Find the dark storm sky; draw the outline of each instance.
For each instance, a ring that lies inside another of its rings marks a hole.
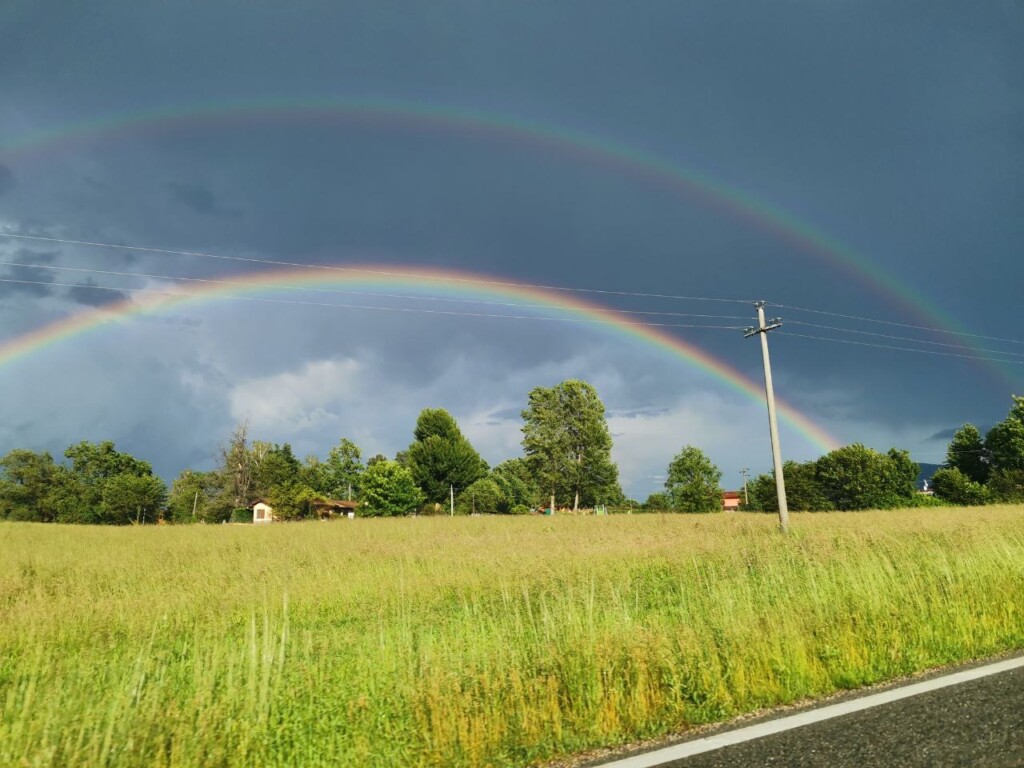
[[[1020,338],[1024,179],[1024,7],[1017,3],[726,2],[140,3],[69,4],[36,1],[7,3],[0,16],[0,231],[317,264],[356,262],[468,270],[517,281],[624,291],[749,299],[1016,340]],[[602,329],[584,325],[223,302],[189,306],[116,323],[0,366],[0,451],[25,446],[59,452],[72,440],[112,438],[171,477],[185,466],[206,467],[234,422],[249,417],[256,435],[322,454],[344,434],[371,453],[403,449],[420,407],[447,407],[491,463],[519,453],[518,414],[531,387],[573,376],[592,380],[607,403],[625,488],[638,498],[656,490],[669,458],[686,442],[704,447],[736,486],[740,466],[766,471],[770,462],[763,406],[692,365]],[[1009,360],[1004,364],[775,335],[771,344],[779,393],[841,441],[910,448],[921,461],[940,461],[944,431],[965,421],[989,425],[1005,415],[1011,391],[1024,391],[1024,345],[778,309],[783,318],[845,329],[787,325],[784,331]],[[48,270],[55,266],[175,276],[240,275],[252,265],[0,238],[0,259],[33,267],[0,266],[0,287],[0,339],[8,339],[122,295],[89,287],[167,287],[152,279]],[[402,120],[338,119],[281,105],[372,102],[488,116],[583,136],[700,176],[842,249],[857,266],[847,270],[823,252],[704,198],[610,162],[508,133],[450,129]],[[677,334],[759,381],[760,352],[737,332],[675,329]],[[600,301],[620,309],[751,316],[748,305],[604,296]],[[787,457],[812,458],[819,448],[788,427],[782,443]],[[187,119],[197,111],[228,113],[240,103],[278,107],[229,119]],[[126,128],[126,118],[157,112],[182,118]],[[933,344],[851,334],[847,330],[913,337]],[[429,303],[390,299],[392,306],[425,307]],[[96,121],[122,130],[82,131]]]

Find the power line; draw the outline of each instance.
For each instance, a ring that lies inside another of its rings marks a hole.
[[[12,266],[25,268],[115,276],[170,280],[226,285],[248,288],[267,288],[266,284],[215,278],[205,278],[116,271],[76,267],[70,267],[9,261],[0,260],[0,265]],[[462,299],[449,297],[423,296],[364,291],[328,289],[308,286],[274,285],[274,289],[312,292],[339,295],[352,295],[411,300],[431,301],[452,303],[540,309],[550,309],[551,305],[513,302],[501,302],[486,300]],[[716,319],[748,320],[747,316],[743,316],[615,309],[602,307],[600,311],[618,314]]]
[[[422,279],[422,274],[390,270],[303,263],[257,258],[129,245],[0,232],[0,236],[24,240],[115,249],[157,254],[216,259],[299,268],[318,269],[348,273]],[[539,284],[450,276],[445,275],[444,280],[449,282],[552,291],[680,300],[721,302],[747,304],[752,302],[746,299],[674,295]]]
[[[992,358],[931,350],[927,350],[891,345],[887,345],[844,339],[840,339],[783,331],[779,331],[780,335],[830,342],[901,351],[982,361],[987,361],[1018,365],[1024,365],[1024,360],[1009,360],[1001,358]]]
[[[790,305],[770,303],[770,306],[789,310],[843,318],[856,321],[874,323],[925,331],[949,335],[975,338],[1024,345],[1024,340],[1012,339],[938,328],[914,325],[892,321],[839,313],[816,309],[797,307]]]
[[[353,309],[467,317],[535,321],[546,321],[601,325],[726,330],[734,331],[742,329],[738,326],[637,322],[626,320],[603,320],[591,318],[572,318],[472,312],[404,307],[389,307],[354,304],[340,304],[260,297],[218,295],[218,299],[264,303],[321,307],[340,309]],[[142,288],[124,288],[111,286],[67,283],[7,278],[0,278],[0,282],[109,291],[121,293],[134,293],[160,295],[175,298],[188,298],[189,294],[178,291],[166,291]]]
[[[795,325],[880,338],[904,341],[950,348],[970,350],[977,352],[991,353],[1016,357],[1024,357],[1024,353],[1016,352],[1010,352],[994,349],[979,348],[968,345],[959,345],[901,336],[877,333],[839,327],[798,321],[788,320],[786,325]]]

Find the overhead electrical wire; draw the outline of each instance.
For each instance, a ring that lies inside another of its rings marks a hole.
[[[966,359],[986,361],[1017,365],[1024,365],[1024,360],[1016,360],[968,355],[956,353],[880,344],[846,339],[840,339],[778,330],[772,332],[778,335],[828,342],[908,352]]]
[[[550,309],[550,305],[532,303],[510,302],[502,302],[480,299],[464,299],[460,298],[350,290],[329,289],[309,286],[275,285],[274,289],[310,292],[338,295],[352,295],[399,299],[537,309]],[[104,270],[89,268],[60,266],[0,260],[0,265],[34,269],[154,279],[226,285],[247,288],[266,288],[264,284],[251,282],[218,278],[206,278]],[[735,316],[712,314],[617,309],[601,307],[603,311],[619,314],[631,315],[740,320],[748,320],[749,316]]]
[[[0,232],[0,236],[22,240],[114,249],[161,255],[171,255],[347,273],[396,277],[421,278],[420,274],[395,270],[307,263],[220,254],[5,232]],[[639,298],[721,302],[749,304],[751,299],[693,296],[551,285],[466,277],[451,275],[444,278],[446,282]],[[947,335],[1024,345],[1023,340],[904,323],[895,321],[772,302],[766,305],[792,312],[801,312]],[[1024,353],[1011,352],[879,333],[806,322],[787,318],[787,324],[946,348],[967,350],[1008,357],[1024,357]],[[387,298],[543,309],[545,305],[358,291],[344,291],[311,287],[277,286],[284,289],[324,293],[357,295]],[[11,262],[0,262],[10,266],[181,281],[234,284],[244,287],[256,285],[218,279],[144,274]],[[987,361],[1015,363],[1020,361],[965,354],[918,349],[832,338],[782,331],[783,335],[855,345]],[[602,308],[606,312],[624,315],[746,320],[746,316],[739,316]],[[427,313],[537,320],[542,318],[527,316],[496,315],[424,309],[419,311]],[[742,329],[731,326],[661,323],[635,323],[660,327]],[[68,286],[73,287],[95,287],[105,290],[138,291],[147,290],[94,286]],[[412,312],[411,308],[366,307],[359,308]],[[279,303],[290,303],[283,299],[258,299]],[[289,302],[317,306],[317,302]],[[31,282],[7,279],[2,282]],[[601,322],[576,319],[575,322]],[[324,306],[358,306],[325,304]],[[548,318],[554,320],[565,320],[569,318]]]
[[[421,274],[392,270],[305,263],[208,253],[119,244],[0,232],[0,236],[24,240],[115,249],[158,254],[215,259],[298,268],[318,269],[350,273],[398,277],[421,278]],[[568,292],[648,298],[752,304],[754,300],[746,299],[676,295],[578,287],[572,287],[464,277],[453,275],[444,277],[448,282]]]
[[[504,314],[404,307],[389,307],[354,304],[341,304],[261,297],[221,295],[217,299],[277,304],[297,305],[344,309],[353,309],[468,317],[534,321],[567,322],[581,324],[698,329],[724,330],[737,331],[742,330],[741,326],[639,322],[627,320],[603,320],[592,318],[577,318]],[[185,299],[189,294],[178,291],[165,291],[156,289],[119,287],[94,284],[81,284],[7,278],[0,278],[0,282],[9,283],[110,291],[114,292],[150,294]]]
[[[835,317],[863,322],[874,323],[925,331],[949,335],[975,338],[1024,345],[1024,340],[1006,338],[946,329],[915,325],[887,320],[840,313],[817,309],[807,308],[769,302],[768,305],[774,307],[791,311],[803,312]]]
[[[784,325],[794,325],[874,337],[892,340],[904,341],[956,349],[972,350],[976,352],[989,353],[1018,357],[1024,357],[1024,352],[1010,352],[996,349],[980,348],[968,345],[947,343],[902,336],[878,333],[827,325],[791,320],[786,320]]]

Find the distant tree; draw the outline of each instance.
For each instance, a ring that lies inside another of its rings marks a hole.
[[[979,505],[987,503],[989,496],[988,489],[983,485],[970,479],[967,475],[957,468],[943,468],[936,471],[932,479],[932,486],[935,496],[953,504],[964,505]]]
[[[337,498],[347,498],[350,488],[355,498],[358,498],[361,474],[364,470],[359,447],[352,441],[343,437],[336,446],[330,450],[325,464],[329,484],[328,493]]]
[[[229,518],[232,507],[232,500],[224,486],[224,477],[216,471],[205,472],[186,469],[173,481],[167,502],[167,511],[169,519],[176,523],[207,522],[221,522]]]
[[[740,509],[744,511],[759,512],[777,512],[776,490],[774,476],[770,474],[761,474],[749,481],[745,498],[741,502]]]
[[[319,494],[325,496],[331,496],[331,483],[329,482],[326,464],[319,459],[315,454],[309,454],[303,461],[299,471],[299,481]]]
[[[422,442],[431,437],[437,437],[449,441],[454,441],[463,437],[456,421],[447,410],[439,408],[427,408],[420,411],[414,431],[414,441]]]
[[[225,484],[231,497],[233,507],[239,508],[248,504],[251,499],[255,458],[248,444],[248,422],[245,421],[236,426],[227,442],[220,447],[221,461],[218,470],[225,479]]]
[[[405,465],[409,468],[417,485],[424,493],[428,501],[437,503],[447,499],[452,485],[459,492],[487,474],[487,465],[459,429],[455,420],[448,412],[442,409],[425,409],[420,413],[414,433],[414,440],[407,449]]]
[[[319,494],[313,489],[297,480],[291,480],[272,486],[267,495],[267,501],[274,511],[274,517],[283,520],[294,520],[312,517],[312,508],[311,503],[318,498]]]
[[[268,449],[260,460],[254,464],[253,479],[253,490],[254,496],[266,496],[276,487],[292,485],[299,482],[302,468],[289,443],[281,445],[274,445]]]
[[[881,454],[860,444],[853,444],[833,451],[818,459],[816,469],[817,480],[825,496],[834,508],[840,510],[875,509],[889,509],[911,503],[914,493],[914,484],[918,471],[906,452],[893,450],[886,454]]]
[[[956,431],[947,449],[946,460],[948,466],[959,470],[972,481],[979,483],[985,483],[988,479],[990,468],[988,453],[979,430],[972,424],[967,423]]]
[[[783,472],[787,495],[787,507],[795,511],[828,511],[834,509],[834,505],[829,499],[822,488],[817,476],[817,465],[814,461],[801,463],[790,461],[783,464]],[[775,487],[774,475],[771,475],[771,497],[768,503],[771,511],[778,512],[777,493]]]
[[[1005,503],[1020,504],[1024,503],[1024,470],[1018,469],[997,469],[990,474],[987,485],[991,501]]]
[[[911,457],[908,451],[891,447],[885,455],[888,460],[885,470],[886,486],[896,501],[894,506],[898,506],[916,495],[917,488],[917,479],[920,474],[920,466]]]
[[[483,513],[506,513],[512,508],[497,482],[486,476],[475,481],[462,492],[457,499],[456,510],[460,514]]]
[[[685,446],[672,460],[668,467],[665,485],[667,495],[672,511],[695,513],[722,511],[722,492],[720,486],[722,473],[698,447]]]
[[[56,464],[50,454],[15,449],[0,460],[0,519],[91,524],[141,522],[154,522],[161,513],[166,496],[166,488],[161,480],[153,476],[151,464],[116,450],[113,441],[94,443],[83,441],[69,447],[64,454],[71,466]]]
[[[671,510],[672,506],[672,501],[667,493],[656,492],[649,495],[645,502],[643,503],[641,512],[667,512]]]
[[[101,484],[103,480],[122,474],[138,476],[148,476],[152,474],[152,468],[149,463],[135,458],[129,454],[117,451],[112,440],[95,443],[82,441],[64,450],[64,456],[71,460],[71,470],[85,483],[91,485]]]
[[[99,522],[106,524],[122,525],[129,524],[155,523],[162,511],[167,495],[166,485],[159,478],[149,475],[136,475],[128,473],[122,473],[109,478],[103,485]]]
[[[500,488],[510,507],[515,506],[536,507],[540,501],[542,493],[533,476],[525,459],[521,458],[515,458],[503,462],[492,469],[489,476]]]
[[[414,480],[410,471],[396,462],[384,459],[370,464],[362,476],[362,500],[366,507],[360,510],[361,514],[376,516],[389,516],[406,515],[419,508],[425,499]]]
[[[116,478],[130,477],[139,478],[152,478],[152,469],[149,463],[117,450],[111,441],[96,443],[83,441],[66,449],[64,456],[72,462],[69,468],[62,467],[56,474],[53,492],[54,505],[57,521],[67,523],[98,524],[114,522],[121,524],[131,521],[123,518],[123,511],[106,491],[107,485]],[[133,502],[138,500],[137,492],[144,487],[153,488],[152,484],[120,481],[115,485],[131,490]]]
[[[1024,470],[1024,397],[1014,395],[1013,404],[1006,419],[994,426],[986,435],[985,446],[993,470]]]
[[[52,522],[56,517],[53,494],[55,480],[59,468],[49,453],[37,453],[27,450],[15,449],[0,459],[0,519],[42,522]]]
[[[604,406],[593,386],[583,381],[570,379],[550,388],[538,387],[530,392],[528,406],[523,412],[523,443],[527,461],[539,484],[550,493],[552,505],[558,495],[571,498],[575,510],[582,504],[591,505],[604,496],[622,496],[618,484],[618,470],[611,458],[612,439],[606,422]]]
[[[382,454],[378,453],[367,460],[366,467],[368,468],[378,463],[384,462],[388,461],[387,457]]]

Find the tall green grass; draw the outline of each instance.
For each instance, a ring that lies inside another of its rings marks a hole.
[[[207,526],[117,529],[10,524],[0,526],[0,764],[21,766],[524,765],[592,747],[634,740],[973,657],[1024,647],[1024,508],[993,508],[794,516],[792,537],[778,536],[772,518],[752,515],[361,520],[262,526]]]

